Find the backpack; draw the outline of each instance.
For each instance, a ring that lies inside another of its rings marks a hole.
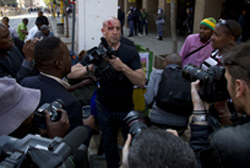
[[[162,79],[159,85],[158,91],[156,97],[156,105],[160,108],[168,112],[184,116],[189,116],[192,114],[193,108],[191,96],[191,82],[182,77],[182,71],[180,66],[176,65],[175,66],[171,65],[173,66],[166,66],[163,71],[162,75]]]

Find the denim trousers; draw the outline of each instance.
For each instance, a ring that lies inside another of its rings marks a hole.
[[[129,31],[130,29],[129,35],[133,35],[134,25],[134,23],[132,19],[130,22],[129,20]]]
[[[145,26],[145,32],[147,36],[148,32],[147,24],[146,20],[144,21],[142,21],[141,24],[141,34],[143,34],[143,26]]]
[[[163,36],[163,24],[157,24],[157,31],[159,36]]]
[[[97,104],[97,109],[99,124],[102,134],[101,139],[102,137],[102,143],[105,154],[107,165],[108,168],[119,168],[120,159],[119,152],[117,146],[117,140],[119,128],[123,128],[123,120],[129,112],[116,112],[110,111],[105,108],[96,100]],[[122,130],[122,134],[125,141],[127,137],[127,132],[123,129]]]

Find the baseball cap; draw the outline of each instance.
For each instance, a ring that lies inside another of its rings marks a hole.
[[[47,25],[43,24],[40,28],[42,30],[44,30],[49,31],[49,27]]]

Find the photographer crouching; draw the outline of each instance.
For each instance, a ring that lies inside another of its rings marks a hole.
[[[228,126],[215,130],[212,124],[216,120],[208,114],[209,104],[203,101],[201,91],[202,89],[199,84],[200,80],[191,83],[191,89],[192,99],[194,108],[191,125],[191,135],[190,144],[196,155],[198,162],[201,167],[240,167],[240,168],[249,167],[248,161],[250,148],[249,141],[250,134],[249,130],[250,126],[250,75],[250,55],[248,51],[250,47],[249,42],[244,44],[241,44],[233,48],[228,52],[223,55],[223,61],[225,68],[225,77],[227,81],[227,89],[234,105],[235,110],[237,111],[240,118],[238,121],[233,123],[233,126]],[[230,115],[229,111],[225,105],[226,101],[221,101],[216,103],[220,118],[225,118],[229,119]]]

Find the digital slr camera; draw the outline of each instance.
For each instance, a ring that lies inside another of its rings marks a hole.
[[[201,88],[198,92],[202,100],[206,102],[211,103],[223,100],[230,98],[227,88],[227,81],[224,76],[225,72],[225,71],[224,67],[216,65],[217,66],[212,66],[206,71],[205,71],[198,67],[190,64],[183,66],[182,72],[182,76],[188,80],[192,82],[197,80],[198,79],[200,80],[200,84]]]
[[[135,139],[142,131],[151,126],[151,122],[150,118],[143,113],[136,111],[132,111],[127,114],[127,115],[124,119],[124,124],[125,122],[124,128],[127,132],[131,134],[133,139]]]
[[[45,127],[45,113],[46,109],[48,111],[50,116],[50,120],[53,122],[59,121],[61,117],[61,114],[57,112],[57,109],[64,109],[64,103],[61,99],[57,99],[51,103],[46,103],[44,104],[40,107],[34,112],[34,119],[37,124],[38,125],[42,125],[42,127]]]
[[[16,139],[16,138],[5,135],[0,136],[0,167],[3,168],[54,168],[60,167],[63,168],[89,168],[88,157],[88,151],[86,146],[82,144],[88,137],[88,132],[86,128],[81,125],[73,130],[63,138],[55,137],[54,139],[50,139],[36,136],[30,134],[21,139]]]
[[[116,71],[104,58],[105,55],[111,59],[112,59],[112,55],[116,55],[116,51],[112,48],[114,47],[109,47],[109,46],[105,38],[103,37],[102,36],[101,41],[102,47],[94,47],[87,52],[87,55],[90,63],[94,65],[95,75],[98,81],[102,80],[105,81],[116,79],[122,80],[123,74],[124,73]]]

